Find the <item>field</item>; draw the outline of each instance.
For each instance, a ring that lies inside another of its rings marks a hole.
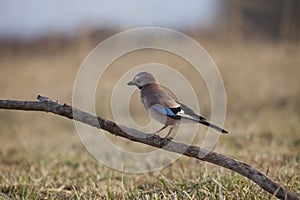
[[[223,168],[193,159],[182,157],[161,170],[139,174],[124,173],[110,168],[98,162],[86,149],[81,142],[72,121],[52,114],[5,110],[0,110],[0,199],[121,199],[232,199],[276,199],[244,177]],[[227,113],[224,127],[231,133],[221,136],[214,150],[225,155],[243,161],[265,173],[286,188],[300,194],[300,87],[300,46],[292,43],[258,41],[233,43],[227,42],[217,42],[195,38],[203,45],[217,65],[223,78],[227,97]],[[34,100],[38,94],[44,95],[63,103],[71,104],[73,85],[77,71],[84,58],[91,49],[93,45],[83,45],[76,48],[66,48],[56,53],[4,52],[0,57],[0,99]],[[153,61],[159,61],[180,70],[182,74],[188,76],[193,86],[197,86],[197,95],[202,113],[206,118],[210,116],[210,98],[204,82],[198,83],[199,77],[194,76],[188,64],[172,55],[161,56],[160,52],[145,51],[132,53],[113,62],[97,89],[96,104],[98,114],[107,118],[113,120],[110,108],[110,95],[114,82],[130,67]],[[130,110],[138,124],[143,125],[149,120],[139,101],[137,90],[132,99]],[[142,151],[147,148],[119,138],[112,137],[112,141],[126,149],[132,145]],[[194,143],[197,145],[201,144],[201,134],[206,129],[200,128],[198,137]],[[137,104],[133,108],[132,103]]]

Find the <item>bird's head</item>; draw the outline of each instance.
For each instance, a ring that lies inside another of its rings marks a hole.
[[[134,85],[138,87],[140,90],[144,85],[148,84],[153,83],[155,83],[155,79],[152,74],[151,74],[147,72],[142,72],[138,74],[133,78],[134,79],[126,84],[129,85]]]

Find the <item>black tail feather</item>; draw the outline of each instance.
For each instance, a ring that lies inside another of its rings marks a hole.
[[[219,132],[225,134],[226,134],[229,132],[227,131],[226,130],[219,127],[215,125],[210,123],[203,118],[204,117],[198,116],[197,117],[198,119],[193,118],[191,117],[187,117],[181,116],[181,118],[191,120],[207,126],[214,129]]]
[[[204,120],[199,120],[198,122],[211,128],[215,129],[215,130],[224,134],[227,134],[229,132],[227,131],[226,130],[219,127]]]

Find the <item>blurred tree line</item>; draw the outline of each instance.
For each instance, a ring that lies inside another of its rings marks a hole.
[[[300,35],[300,0],[251,0],[253,1],[245,0],[229,0],[226,2],[227,6],[226,10],[228,14],[229,14],[227,18],[229,21],[229,32],[231,36],[243,39],[247,39],[247,37],[260,37],[275,40],[282,40],[299,41]]]
[[[256,40],[262,41],[300,43],[300,0],[223,0],[219,1],[220,13],[217,13],[216,23],[211,26],[211,28],[205,29],[198,27],[194,27],[187,29],[176,29],[190,35],[195,36],[196,39],[200,37],[208,40],[234,42],[244,42]],[[0,38],[0,56],[8,53],[12,54],[23,53],[59,53],[67,49],[81,48],[84,52],[89,50],[102,41],[112,35],[121,31],[118,27],[104,27],[95,29],[91,29],[83,25],[79,32],[67,35],[57,32],[31,39],[9,38]]]

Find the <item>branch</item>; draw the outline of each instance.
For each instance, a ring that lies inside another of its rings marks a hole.
[[[247,164],[214,152],[207,152],[206,150],[199,147],[185,144],[171,139],[167,141],[157,135],[149,138],[149,135],[134,129],[131,129],[124,126],[118,125],[116,123],[72,107],[66,104],[60,104],[46,97],[39,96],[38,97],[38,101],[24,101],[4,100],[0,100],[0,109],[9,109],[31,111],[36,111],[49,112],[82,122],[91,126],[108,131],[112,134],[134,141],[145,144],[172,152],[178,153],[204,161],[209,162],[236,172],[253,181],[263,189],[281,199],[296,200],[300,199],[298,195],[284,188],[265,175],[261,172]],[[205,155],[204,157],[199,155]]]

